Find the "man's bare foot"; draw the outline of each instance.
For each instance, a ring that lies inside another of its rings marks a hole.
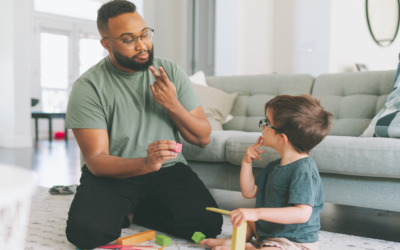
[[[131,212],[132,213],[128,213],[127,216],[130,222],[130,224],[133,224],[133,213]]]
[[[218,246],[223,246],[225,245],[230,246],[231,244],[231,239],[205,239],[201,241],[198,243],[202,245],[206,245],[210,248],[214,248]]]

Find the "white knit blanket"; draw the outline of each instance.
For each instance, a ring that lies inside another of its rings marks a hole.
[[[74,195],[50,195],[47,188],[39,187],[36,194],[33,198],[31,210],[30,221],[28,227],[28,233],[26,239],[25,250],[54,250],[75,249],[77,248],[68,242],[65,235],[65,231],[67,214]],[[321,250],[370,250],[374,249],[379,250],[389,250],[400,249],[400,243],[391,242],[327,232],[320,230],[319,238]],[[166,249],[190,250],[197,249],[206,249],[206,247],[200,245],[189,241],[173,237],[169,235],[172,239],[172,245]],[[232,227],[228,216],[224,214],[224,223],[222,233],[218,238],[227,238],[231,237]],[[127,229],[123,229],[121,237],[141,232],[148,229],[136,225],[132,225]],[[153,240],[142,244],[160,247]],[[157,234],[165,234],[158,231]]]

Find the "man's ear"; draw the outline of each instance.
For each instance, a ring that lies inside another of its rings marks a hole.
[[[111,51],[109,44],[109,41],[106,41],[106,39],[101,39],[100,42],[103,47],[109,52],[110,55]]]

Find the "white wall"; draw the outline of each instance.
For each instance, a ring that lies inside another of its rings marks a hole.
[[[155,56],[162,57],[162,58],[176,62],[188,72],[190,72],[187,61],[188,56],[187,49],[188,44],[187,42],[188,38],[187,33],[188,26],[187,17],[189,8],[188,5],[188,1],[184,0],[146,0],[144,3],[144,19],[147,25],[155,30],[153,43],[155,47]]]
[[[328,72],[329,68],[329,59],[330,15],[330,0],[294,0],[294,7],[295,11],[294,16],[294,49],[293,68],[292,73],[305,73],[317,76]]]
[[[385,70],[396,69],[399,61],[398,56],[400,49],[400,41],[399,37],[388,47],[381,47],[376,44],[371,36],[367,25],[364,0],[332,0],[331,2],[330,47],[329,73],[335,73],[349,71],[355,71],[355,64],[360,63],[365,64],[369,70]]]
[[[295,27],[295,7],[294,0],[284,0],[280,1],[274,1],[274,32],[272,37],[273,41],[273,62],[274,72],[284,74],[291,73],[293,72],[294,64],[293,65],[294,57],[295,46],[294,39],[295,35],[294,31]]]
[[[273,73],[274,55],[274,0],[238,0],[237,19],[237,75],[262,74]]]
[[[0,74],[2,77],[1,81],[0,102],[0,146],[7,147],[31,147],[32,143],[30,129],[30,78],[31,46],[30,42],[32,29],[30,25],[31,21],[31,0],[4,0],[0,2],[0,33],[4,39],[0,39]]]
[[[236,75],[237,69],[237,35],[238,29],[237,30],[238,21],[237,23],[238,7],[238,0],[216,0],[215,39],[215,76],[225,76]]]

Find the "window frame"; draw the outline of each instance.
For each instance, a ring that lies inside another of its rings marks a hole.
[[[59,15],[37,11],[33,9],[33,39],[32,44],[33,48],[32,63],[32,88],[35,90],[39,90],[39,99],[42,100],[42,90],[64,90],[62,89],[58,89],[42,87],[40,83],[41,76],[40,67],[40,36],[41,32],[47,32],[55,34],[68,35],[68,86],[66,90],[67,92],[67,96],[69,96],[73,83],[80,77],[79,70],[79,40],[82,33],[86,36],[91,36],[101,38],[97,29],[97,25],[95,21]],[[43,110],[42,101],[31,110]]]

